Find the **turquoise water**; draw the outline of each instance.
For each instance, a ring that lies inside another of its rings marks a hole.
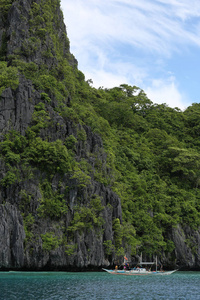
[[[166,300],[170,299],[183,300],[200,300],[200,272],[177,272],[168,276],[119,276],[111,275],[105,272],[84,272],[82,273],[56,272],[0,272],[0,300],[11,300],[15,299],[20,300],[59,300],[70,299],[91,300],[115,300],[119,299],[152,300],[162,299]]]

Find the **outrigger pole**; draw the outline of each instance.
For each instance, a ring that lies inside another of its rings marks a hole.
[[[156,260],[152,262],[143,262],[142,259],[142,254],[141,252],[140,260],[139,264],[142,265],[154,265],[155,263],[156,267],[156,273],[157,271],[157,264],[158,266],[157,261],[157,254],[156,256]]]
[[[156,256],[156,273],[157,271],[157,254]]]

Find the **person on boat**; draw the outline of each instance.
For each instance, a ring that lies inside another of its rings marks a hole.
[[[116,272],[118,270],[118,266],[116,264],[115,269]]]

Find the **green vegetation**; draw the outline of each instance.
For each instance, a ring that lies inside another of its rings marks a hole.
[[[66,244],[65,247],[65,251],[66,255],[70,256],[74,254],[75,252],[76,254],[77,247],[76,243],[75,245],[73,244]]]
[[[63,186],[68,181],[77,187],[77,197],[71,220],[66,234],[73,238],[75,234],[92,230],[101,231],[103,224],[103,207],[101,199],[96,195],[87,195],[89,187],[95,180],[111,188],[121,198],[123,223],[117,218],[113,220],[114,241],[104,241],[105,253],[109,256],[114,252],[121,256],[126,250],[133,255],[142,251],[150,255],[163,252],[172,252],[174,248],[173,242],[169,239],[169,231],[178,224],[187,225],[196,230],[200,225],[200,143],[199,139],[200,123],[200,104],[194,103],[183,112],[177,108],[173,109],[164,104],[160,105],[151,103],[142,89],[124,84],[111,89],[93,88],[85,78],[84,74],[78,70],[69,49],[69,41],[65,33],[59,34],[62,27],[62,15],[59,11],[60,1],[55,0],[32,1],[28,24],[29,31],[20,48],[15,50],[12,55],[6,57],[6,35],[2,34],[2,43],[0,51],[0,95],[8,86],[15,90],[19,84],[19,76],[23,75],[27,79],[31,80],[34,88],[40,96],[32,116],[32,122],[23,136],[13,130],[1,137],[0,145],[0,159],[6,171],[1,174],[0,185],[2,190],[17,184],[21,179],[28,180],[36,176],[42,197],[36,211],[37,217],[57,220],[65,217],[69,209],[68,199],[71,186]],[[77,134],[52,141],[45,133],[55,125],[48,110],[49,106],[64,121],[73,122]],[[19,206],[24,216],[24,223],[27,239],[31,238],[33,216],[29,213],[31,196],[22,187]],[[89,126],[93,132],[101,136],[104,148],[90,153],[87,147],[87,135],[84,126]],[[43,249],[48,251],[58,248],[60,241],[52,232],[41,235],[43,242]],[[4,20],[13,1],[0,0],[0,9]],[[72,255],[76,248],[70,240],[66,247],[66,255]],[[77,148],[81,145],[84,151],[84,158],[78,157]],[[62,185],[53,187],[53,179],[57,175]],[[34,58],[39,50],[42,57],[37,59],[37,64]],[[193,244],[188,239],[187,244]]]
[[[75,207],[75,211],[73,220],[67,230],[72,233],[76,232],[77,231],[81,232],[85,230],[90,230],[94,228],[101,228],[104,223],[104,220],[101,214],[104,208],[101,203],[101,199],[96,195],[93,195],[93,196],[88,205],[86,206],[79,206]]]
[[[3,179],[0,182],[0,183],[3,187],[7,187],[12,184],[18,181],[18,177],[16,173],[17,172],[9,171],[5,174],[5,175]]]
[[[71,164],[72,159],[67,150],[60,140],[55,141],[50,143],[51,142],[44,141],[40,138],[38,137],[29,142],[29,147],[26,148],[23,154],[26,160],[43,171],[47,171],[48,173],[53,175],[57,172],[63,173],[70,172],[71,170]]]
[[[67,206],[65,198],[64,200],[64,195],[58,193],[53,191],[49,181],[45,180],[40,186],[42,197],[39,208],[38,209],[38,213],[40,217],[50,217],[51,219],[60,218],[67,213]]]
[[[4,90],[9,87],[13,88],[11,89],[15,89],[18,87],[19,83],[18,75],[18,71],[16,67],[11,67],[13,66],[8,67],[6,62],[1,62],[0,60],[0,96]]]
[[[33,228],[35,220],[32,214],[30,212],[26,217],[23,213],[23,221],[26,238],[25,236],[25,245],[26,245],[33,240],[34,236],[33,232]]]
[[[42,247],[43,250],[48,252],[54,250],[58,248],[61,243],[61,240],[52,232],[48,232],[44,234],[41,234],[42,242],[43,242]]]
[[[14,1],[15,0],[0,0],[0,9],[1,15],[4,21],[5,21],[6,18],[9,10],[11,6]]]
[[[105,254],[109,256],[110,255],[113,253],[115,248],[114,249],[114,245],[113,245],[111,240],[108,240],[103,243],[103,244],[105,248]]]
[[[111,89],[96,89],[89,86],[87,82],[80,82],[72,107],[79,118],[79,122],[91,126],[95,132],[101,132],[107,154],[107,167],[111,168],[110,179],[111,188],[121,197],[123,212],[123,223],[122,227],[115,219],[113,225],[115,233],[115,243],[118,249],[123,245],[128,251],[128,244],[133,254],[139,246],[140,251],[144,251],[149,254],[164,251],[173,251],[173,246],[168,239],[168,233],[170,229],[180,223],[196,229],[200,226],[199,158],[199,150],[198,133],[200,105],[195,103],[184,112],[177,108],[173,109],[164,104],[160,105],[155,105],[148,99],[143,91],[136,87],[132,87],[124,84],[119,87]],[[95,164],[95,172],[100,174],[103,169],[101,161]],[[105,181],[106,176],[95,176],[96,180],[100,182],[102,177]],[[103,121],[108,126],[102,131]]]

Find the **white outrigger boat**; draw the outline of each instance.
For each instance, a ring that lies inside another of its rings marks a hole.
[[[137,268],[134,270],[135,269],[129,270],[114,270],[102,269],[105,271],[109,273],[109,274],[116,275],[169,275],[177,271],[178,270],[166,271],[149,271],[145,269],[147,268]]]
[[[141,275],[139,276],[146,275],[170,275],[178,270],[166,271],[161,271],[163,270],[158,271],[157,268],[157,256],[156,258],[156,262],[140,262],[139,265],[151,265],[156,264],[156,270],[154,271],[149,270],[145,268],[141,267],[134,268],[129,270],[125,269],[121,270],[116,269],[114,270],[102,269],[105,271],[109,273],[109,274],[116,275]]]

